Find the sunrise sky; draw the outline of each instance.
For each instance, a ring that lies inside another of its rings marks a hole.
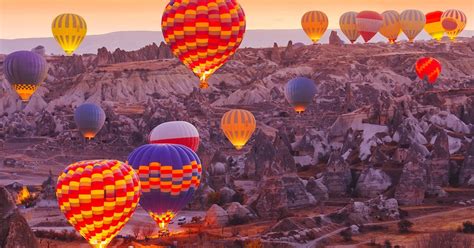
[[[161,14],[168,0],[0,0],[0,38],[18,38],[51,37],[51,22],[56,15],[66,12],[76,13],[84,17],[88,25],[88,34],[100,34],[118,31],[160,31]],[[467,30],[474,30],[474,0],[239,0],[247,15],[247,29],[289,29],[300,28],[300,18],[307,10],[321,10],[327,14],[330,21],[329,28],[338,28],[338,21],[341,14],[348,11],[374,10],[380,12],[391,9],[399,11],[410,8],[419,9],[425,13],[436,10],[443,10],[454,8],[464,11],[468,18]]]

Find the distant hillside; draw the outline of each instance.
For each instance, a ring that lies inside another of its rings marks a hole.
[[[85,53],[97,53],[97,48],[105,47],[109,50],[115,50],[117,47],[125,50],[136,50],[153,42],[158,43],[164,40],[160,31],[125,31],[121,32],[116,32],[98,35],[88,35],[76,53],[82,54]],[[303,31],[299,29],[293,29],[285,30],[247,30],[242,47],[253,47],[257,48],[266,47],[271,47],[275,41],[281,46],[286,44],[291,39],[294,43],[301,42],[309,45],[310,42]],[[46,38],[3,39],[0,39],[0,54],[7,54],[17,50],[29,50],[38,45],[44,45],[48,54],[62,54],[62,51],[55,41],[51,36]],[[418,40],[427,40],[431,38],[424,31],[419,35]],[[372,42],[385,41],[385,38],[378,33]],[[466,37],[470,37],[474,35],[474,31],[464,31],[461,36]],[[328,43],[330,32],[329,29],[321,41],[323,43]],[[337,31],[340,37],[347,43],[347,40],[340,30]],[[400,40],[406,40],[406,38],[402,33]],[[361,38],[357,41],[361,43]]]

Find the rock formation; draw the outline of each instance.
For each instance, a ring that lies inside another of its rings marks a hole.
[[[380,169],[368,168],[362,172],[358,179],[356,186],[356,191],[359,196],[373,198],[387,190],[391,185],[391,178],[384,172]]]
[[[221,207],[215,204],[213,204],[206,213],[205,219],[204,222],[206,226],[217,227],[223,227],[227,225],[229,221],[229,217],[227,212]]]
[[[329,37],[329,44],[332,45],[341,45],[345,43],[341,40],[336,31],[332,30]]]

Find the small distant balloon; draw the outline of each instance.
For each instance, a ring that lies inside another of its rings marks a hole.
[[[459,10],[452,9],[444,11],[441,17],[441,21],[442,25],[445,30],[447,35],[450,39],[451,40],[455,40],[458,35],[463,31],[465,27],[467,22],[467,18],[465,14],[461,11]]]
[[[80,16],[76,14],[68,13],[58,15],[53,21],[52,24],[52,32],[54,37],[59,44],[68,56],[72,55],[76,49],[80,46],[86,35],[87,31],[87,25],[84,19]]]
[[[379,31],[382,35],[388,39],[390,44],[394,44],[398,37],[401,31],[401,29],[400,16],[398,12],[393,10],[389,10],[382,13],[383,19],[383,24]]]
[[[359,13],[358,14],[356,18],[357,29],[359,33],[363,38],[366,43],[375,36],[380,29],[383,23],[383,17],[378,13],[374,11],[363,11]]]
[[[356,17],[358,13],[356,12],[350,11],[352,12],[347,12],[343,14],[340,18],[339,22],[341,30],[351,43],[354,43],[360,35],[357,29],[356,18]]]
[[[417,36],[423,29],[425,25],[426,21],[426,18],[422,11],[410,9],[404,11],[400,14],[400,18],[401,28],[403,32],[407,37],[409,40],[409,42],[413,42],[414,40]]]
[[[320,11],[310,11],[306,13],[302,16],[301,23],[303,29],[307,35],[312,41],[314,44],[318,42],[324,34],[327,29],[328,25],[328,18],[324,12]]]
[[[441,17],[443,13],[442,11],[433,11],[435,12],[430,12],[425,15],[426,19],[426,23],[424,27],[424,30],[434,39],[438,41],[440,41],[442,38],[444,34],[445,30],[442,25],[441,21]]]
[[[254,115],[249,111],[241,109],[232,109],[224,114],[221,120],[221,128],[225,135],[228,139],[234,146],[237,150],[241,150],[251,137],[256,128],[256,121]]]
[[[166,122],[159,125],[152,130],[150,134],[149,142],[152,144],[178,144],[186,146],[190,148],[196,152],[199,146],[199,142],[200,140],[198,131],[195,126],[188,122],[184,121],[172,121],[170,122]]]
[[[18,51],[10,54],[5,58],[3,68],[5,77],[12,87],[17,93],[23,102],[28,102],[30,98],[45,79],[47,75],[48,66],[44,57],[36,53],[28,51]]]
[[[301,113],[305,111],[307,106],[311,103],[316,93],[316,86],[314,81],[308,78],[304,77],[298,77],[293,79],[288,82],[285,88],[285,96],[287,100],[291,105],[297,113]]]
[[[426,78],[430,84],[434,84],[436,81],[441,72],[442,68],[442,66],[440,62],[436,59],[431,57],[422,57],[424,58],[420,58],[416,63],[416,66],[415,66],[418,77],[423,80]]]
[[[104,110],[99,106],[93,103],[84,103],[76,108],[74,115],[74,119],[76,124],[78,128],[82,134],[86,139],[90,139],[94,138],[104,125],[106,117]]]

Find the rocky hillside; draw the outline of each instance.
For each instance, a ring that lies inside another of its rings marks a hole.
[[[136,51],[128,52],[118,49],[112,52],[102,47],[96,54],[68,57],[47,57],[50,67],[47,79],[27,105],[23,106],[4,78],[0,75],[0,146],[0,174],[5,179],[15,167],[32,172],[38,168],[52,168],[56,174],[68,164],[76,160],[99,157],[124,160],[134,147],[144,144],[149,131],[159,123],[172,120],[185,120],[197,125],[203,141],[199,151],[205,169],[204,181],[191,208],[207,209],[211,203],[208,196],[219,193],[219,205],[239,201],[255,216],[262,218],[275,218],[289,209],[303,208],[341,197],[372,198],[382,194],[397,200],[399,204],[421,204],[429,197],[447,197],[446,186],[474,185],[474,38],[454,43],[434,43],[430,42],[390,44],[324,45],[305,46],[301,44],[261,49],[241,48],[234,57],[210,79],[210,89],[197,90],[198,79],[172,55],[166,45],[153,44]],[[248,109],[254,113],[258,122],[258,130],[243,151],[235,151],[219,129],[219,120],[224,112],[233,107]],[[84,102],[100,103],[107,113],[106,124],[95,140],[86,143],[79,135],[72,118],[74,108]],[[296,76],[308,76],[318,83],[318,92],[314,102],[303,115],[295,115],[282,95],[285,82]],[[443,65],[443,72],[433,88],[418,79],[414,71],[415,60],[423,56],[436,57]]]

